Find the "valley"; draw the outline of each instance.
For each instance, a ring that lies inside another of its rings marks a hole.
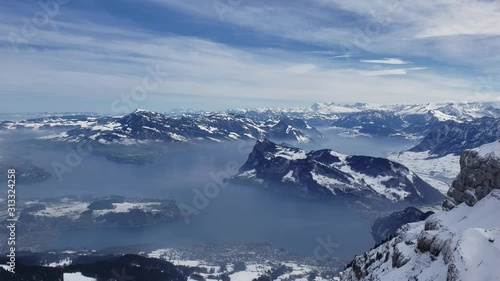
[[[74,262],[87,251],[96,256],[130,254],[167,261],[176,266],[200,267],[205,269],[190,269],[189,278],[212,278],[217,275],[244,281],[275,274],[284,280],[333,280],[351,259],[384,240],[406,222],[417,222],[426,218],[417,210],[374,225],[378,219],[409,207],[442,212],[435,207],[443,202],[453,181],[460,171],[460,153],[499,137],[500,128],[494,121],[498,112],[486,105],[455,104],[459,111],[444,111],[451,106],[394,106],[316,104],[307,109],[282,109],[232,110],[225,112],[160,113],[138,110],[122,117],[73,115],[0,122],[2,166],[14,165],[20,173],[18,249],[49,257],[57,253],[54,265],[61,265],[62,260]],[[487,138],[476,137],[478,124],[488,124]],[[239,270],[221,267],[221,263],[241,266]],[[422,118],[431,120],[424,129],[418,127]],[[0,218],[7,216],[3,209]]]

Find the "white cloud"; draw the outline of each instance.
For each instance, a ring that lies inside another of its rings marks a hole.
[[[350,55],[354,53],[367,51],[373,54],[385,55],[389,54],[405,57],[421,57],[452,65],[460,65],[468,64],[480,69],[492,69],[500,63],[500,58],[497,51],[500,41],[500,1],[462,0],[411,1],[401,0],[368,0],[362,1],[340,0],[314,0],[306,2],[285,2],[255,1],[238,1],[238,5],[228,7],[221,23],[242,26],[264,34],[285,38],[334,49],[341,55]],[[206,17],[219,20],[216,10],[211,6],[212,1],[150,0],[158,4]]]
[[[386,59],[370,60],[359,60],[362,62],[366,63],[383,64],[400,65],[407,64],[409,63],[405,61],[400,59],[394,58],[384,58]]]
[[[1,47],[0,58],[3,66],[0,70],[0,95],[16,93],[29,93],[33,96],[46,95],[58,97],[82,97],[109,101],[129,92],[135,86],[139,84],[146,73],[146,66],[158,66],[171,74],[162,85],[151,94],[145,102],[157,106],[159,110],[194,103],[211,108],[221,107],[250,106],[265,103],[269,105],[288,103],[307,105],[315,101],[355,102],[359,101],[383,103],[404,102],[421,102],[462,99],[472,94],[477,82],[439,72],[423,71],[424,67],[389,69],[366,69],[366,64],[353,59],[348,63],[342,59],[325,59],[325,56],[343,56],[333,50],[326,53],[298,52],[276,49],[244,49],[197,38],[157,33],[131,27],[127,25],[117,26],[79,21],[78,24],[60,21],[57,30],[43,30],[30,42],[40,47],[24,46],[19,54],[14,55],[5,38],[0,38]],[[339,33],[335,28],[328,32],[328,26],[310,33],[298,29],[292,36],[309,36],[319,42]],[[0,22],[0,32],[4,34],[9,31],[19,29],[19,23],[5,15]],[[303,17],[290,21],[289,30],[303,24]],[[280,7],[276,21],[288,17]],[[268,15],[276,10],[265,10],[252,13]],[[439,46],[448,52],[454,44]],[[278,26],[276,30],[269,26],[269,33],[285,28]],[[381,61],[394,63],[398,59],[387,59]],[[241,16],[250,23],[252,16]],[[235,8],[243,13],[245,6]],[[267,28],[262,21],[262,28]],[[226,21],[231,19],[227,14]]]
[[[253,99],[264,100],[279,99],[307,104],[317,100],[323,101],[336,100],[349,102],[360,101],[385,102],[422,101],[448,99],[450,91],[457,97],[466,95],[471,87],[455,79],[436,74],[433,82],[418,76],[410,76],[407,69],[398,69],[367,71],[346,68],[343,64],[323,61],[321,57],[301,53],[297,54],[281,50],[264,51],[260,50],[242,50],[225,45],[195,38],[148,33],[144,31],[121,30],[118,37],[114,28],[100,25],[73,25],[65,23],[59,32],[42,31],[37,42],[48,47],[40,49],[25,49],[15,57],[5,48],[0,55],[4,67],[0,69],[2,92],[50,93],[56,96],[84,96],[90,98],[114,98],[129,91],[142,80],[148,65],[159,65],[163,71],[168,71],[171,75],[150,98],[159,103],[173,96],[189,101],[195,96],[205,98],[207,105],[249,105],[244,100]],[[383,76],[408,74],[395,80]],[[223,104],[232,100],[236,104]],[[384,94],[375,97],[374,93]]]
[[[383,70],[368,71],[362,72],[362,73],[369,76],[374,76],[391,75],[405,75],[407,74],[407,70],[405,69],[385,69]]]
[[[414,67],[412,68],[408,68],[388,69],[383,69],[367,71],[359,71],[359,73],[364,75],[371,76],[395,75],[406,75],[410,71],[424,70],[428,68],[422,67]]]
[[[299,65],[294,65],[287,68],[286,69],[287,72],[298,74],[302,74],[309,73],[312,71],[316,70],[316,66],[313,64],[297,64]]]

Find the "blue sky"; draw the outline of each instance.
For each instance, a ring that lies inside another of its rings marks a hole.
[[[498,100],[500,89],[498,78],[500,74],[500,3],[496,1],[462,0],[413,1],[391,0],[354,1],[336,0],[281,1],[275,0],[109,0],[105,1],[83,0],[5,0],[0,3],[0,44],[1,51],[0,112],[43,111],[90,111],[113,113],[126,110],[120,104],[160,111],[178,107],[213,109],[272,106],[308,106],[315,102],[422,103],[444,101],[477,101]],[[140,92],[145,79],[149,79],[149,88]]]

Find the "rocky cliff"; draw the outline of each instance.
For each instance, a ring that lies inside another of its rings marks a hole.
[[[339,280],[427,280],[431,281],[444,280],[448,281],[471,280],[499,280],[500,272],[498,265],[500,258],[500,194],[499,186],[500,166],[500,143],[497,141],[466,152],[461,157],[461,171],[449,192],[450,198],[443,204],[449,211],[443,211],[433,215],[424,221],[407,224],[398,230],[396,237],[385,243],[359,256],[355,257],[340,276]]]
[[[500,204],[500,190],[495,190],[481,200],[473,207],[462,204],[449,211],[444,211],[431,216],[425,221],[407,224],[400,229],[396,237],[385,243],[355,258],[340,275],[340,281],[367,281],[378,280],[391,281],[408,280],[431,281],[462,281],[475,280],[490,281],[499,280],[500,270],[498,263],[500,256]]]
[[[460,166],[461,170],[448,192],[449,199],[445,201],[443,205],[444,209],[448,210],[463,202],[470,206],[476,205],[477,201],[483,198],[494,189],[500,189],[500,141],[498,141],[479,147],[478,149],[465,151],[461,156],[460,161]]]

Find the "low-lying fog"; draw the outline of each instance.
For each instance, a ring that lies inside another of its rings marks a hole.
[[[191,217],[189,223],[182,221],[142,228],[88,229],[63,232],[52,244],[52,248],[83,247],[95,249],[111,246],[150,243],[172,246],[186,246],[207,243],[268,243],[294,252],[310,255],[322,244],[318,240],[336,242],[341,246],[335,249],[333,255],[347,259],[371,247],[374,243],[369,230],[374,218],[367,218],[339,204],[309,201],[305,202],[272,194],[254,186],[242,186],[231,184],[221,189],[218,195],[203,202],[206,206],[194,205],[195,189],[203,192],[205,186],[216,182],[210,174],[223,174],[232,173],[227,164],[241,166],[247,158],[252,144],[246,145],[236,142],[213,145],[208,145],[191,150],[176,151],[157,159],[153,163],[142,165],[119,164],[94,155],[83,157],[81,163],[62,176],[62,182],[56,176],[43,183],[18,187],[18,196],[22,198],[44,197],[54,197],[89,194],[98,197],[110,195],[120,195],[129,197],[162,198],[174,199],[197,210],[199,214]],[[315,149],[330,148],[342,153],[381,156],[406,149],[412,145],[410,141],[382,138],[346,138],[335,136],[335,132],[328,131],[329,142],[316,145]],[[56,162],[65,164],[69,146],[58,150],[42,150],[9,144],[9,140],[20,138],[2,136],[0,143],[0,155],[13,154],[32,159],[35,164],[53,173],[52,165]],[[308,145],[308,150],[314,146]]]

